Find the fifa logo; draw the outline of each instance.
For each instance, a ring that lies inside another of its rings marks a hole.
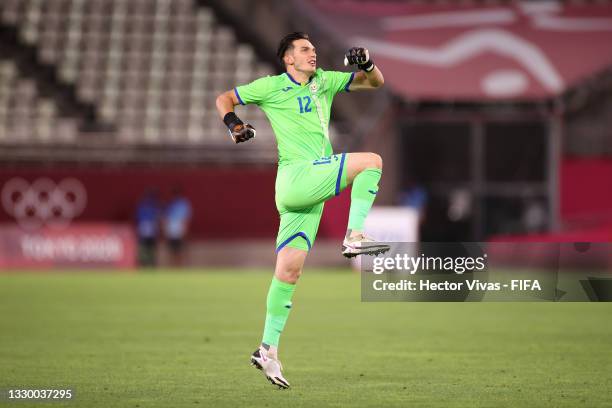
[[[48,178],[40,178],[31,183],[21,178],[16,177],[9,180],[2,186],[1,195],[2,206],[9,215],[15,218],[16,222],[24,229],[31,230],[45,226],[53,228],[62,228],[68,226],[72,220],[81,214],[87,203],[86,189],[79,180],[72,178],[63,179],[57,183]]]

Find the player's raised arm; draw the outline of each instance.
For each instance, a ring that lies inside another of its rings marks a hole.
[[[219,95],[216,99],[216,107],[220,116],[228,128],[232,138],[235,143],[239,143],[244,142],[256,136],[256,130],[251,125],[240,120],[234,111],[234,107],[240,103],[234,90],[230,90]]]
[[[354,91],[375,89],[381,87],[384,83],[384,78],[381,72],[370,57],[367,49],[356,47],[351,49],[345,54],[344,65],[356,65],[361,70],[356,73],[349,87],[349,91]]]

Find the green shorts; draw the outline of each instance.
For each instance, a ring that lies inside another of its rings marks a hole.
[[[286,246],[308,251],[314,243],[322,214],[325,201],[340,194],[347,184],[345,167],[347,154],[343,153],[312,161],[293,163],[279,167],[276,180],[276,194],[275,199],[280,218],[280,224],[276,244],[276,253]]]

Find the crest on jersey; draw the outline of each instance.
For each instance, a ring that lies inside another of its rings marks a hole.
[[[317,92],[319,88],[317,83],[313,81],[310,85],[309,87],[311,92],[314,93],[316,93]]]

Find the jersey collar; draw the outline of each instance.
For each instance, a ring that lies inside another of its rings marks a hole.
[[[285,73],[289,79],[291,81],[295,84],[299,86],[302,86],[302,84],[297,81],[287,72],[285,72]],[[314,74],[311,76],[306,84],[310,84],[310,83],[315,75],[316,75],[316,71],[315,74]]]

